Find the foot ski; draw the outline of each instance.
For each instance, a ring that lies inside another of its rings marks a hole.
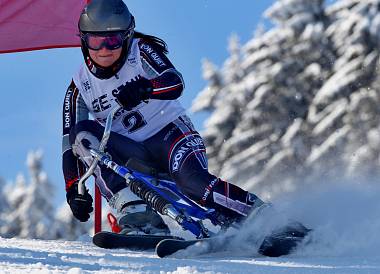
[[[166,239],[182,239],[177,237],[172,236],[158,235],[128,235],[115,233],[113,232],[103,231],[94,235],[93,239],[93,243],[98,247],[110,249],[121,248],[137,250],[145,250],[154,249],[159,242]]]
[[[260,247],[258,251],[262,255],[270,257],[277,257],[289,254],[294,251],[297,246],[307,235],[311,230],[299,223],[293,223],[279,230],[275,231],[270,235],[265,238]]]
[[[297,246],[306,236],[311,230],[306,228],[302,224],[298,223],[293,223],[279,230],[275,231],[264,239],[258,251],[262,255],[272,257],[277,257],[289,254],[294,250]],[[189,240],[171,239],[167,239],[160,241],[156,247],[156,253],[160,258],[165,257],[170,255],[180,250],[186,249],[186,248],[199,242],[201,242],[213,240],[213,238],[206,238],[204,239]]]
[[[187,240],[175,239],[166,239],[159,242],[156,247],[156,254],[161,258],[168,256],[180,250],[186,249],[186,248],[199,242],[210,240],[210,238],[206,238],[204,239]]]

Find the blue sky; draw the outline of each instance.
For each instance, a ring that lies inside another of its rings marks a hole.
[[[0,177],[12,182],[20,171],[26,176],[28,172],[25,164],[27,152],[33,149],[41,148],[44,152],[43,166],[57,190],[56,201],[60,203],[64,201],[64,183],[61,168],[61,108],[65,91],[74,73],[82,61],[82,56],[79,47],[70,49],[55,49],[22,53],[0,54],[1,78],[0,141]],[[169,57],[177,68],[183,74],[186,85],[186,89],[180,101],[188,109],[196,95],[207,83],[202,79],[201,62],[202,58],[207,58],[217,65],[220,66],[228,56],[227,45],[228,37],[233,33],[237,34],[243,44],[251,38],[258,23],[263,21],[262,13],[275,1],[271,0],[250,1],[244,0],[235,2],[228,0],[203,0],[189,1],[167,0],[162,1],[148,0],[127,0],[126,2],[136,19],[137,30],[162,37],[169,45]],[[205,114],[190,114],[197,128],[201,130]]]

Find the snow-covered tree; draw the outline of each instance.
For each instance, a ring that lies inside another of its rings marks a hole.
[[[9,205],[9,209],[5,211],[4,216],[4,222],[0,228],[0,232],[1,236],[8,237],[14,237],[20,234],[21,230],[21,225],[22,219],[20,215],[18,214],[17,209],[20,205],[25,199],[26,193],[26,183],[25,178],[22,174],[18,174],[14,183],[8,184],[4,189],[4,195]]]
[[[47,175],[42,169],[42,150],[28,152],[27,163],[30,174],[30,183],[27,189],[26,197],[20,205],[18,209],[22,218],[21,231],[19,236],[23,238],[29,238],[52,239],[54,236],[54,231],[51,229],[54,222],[54,208],[53,204],[54,198],[53,188],[47,177]]]
[[[5,183],[4,179],[0,177],[0,236],[1,234],[1,227],[4,225],[5,221],[4,219],[6,218],[8,214],[7,213],[9,209],[9,205],[5,195],[4,194]]]
[[[32,151],[28,154],[27,160],[27,164],[30,174],[30,181],[28,185],[23,175],[18,175],[15,183],[7,186],[6,191],[10,207],[6,220],[6,224],[1,229],[1,234],[6,237],[38,238],[43,239],[50,239],[54,238],[54,232],[52,228],[54,221],[55,210],[53,205],[54,197],[53,188],[45,173],[42,169],[42,150]]]
[[[320,89],[313,99],[309,112],[308,119],[309,124],[314,128],[313,137],[319,142],[315,144],[311,156],[306,160],[310,166],[318,167],[326,170],[333,165],[338,168],[342,167],[345,172],[346,177],[360,176],[376,176],[379,162],[379,148],[376,144],[376,138],[379,134],[379,82],[378,69],[380,32],[380,16],[379,9],[380,1],[351,1],[339,1],[327,10],[327,14],[334,19],[326,30],[326,32],[333,44],[336,52],[336,61],[332,69],[332,74]],[[333,157],[338,154],[342,157]]]
[[[43,154],[41,150],[28,152],[26,163],[28,167],[30,176],[27,181],[23,174],[18,174],[14,183],[10,183],[4,187],[4,202],[2,205],[2,211],[0,217],[0,236],[9,238],[14,237],[45,239],[59,239],[74,240],[83,235],[88,234],[91,230],[92,226],[91,222],[86,223],[82,223],[76,220],[66,202],[56,211],[54,204],[54,189],[42,167],[42,160]],[[2,189],[0,180],[0,191]]]
[[[230,138],[234,129],[234,126],[238,121],[241,114],[240,107],[244,100],[245,85],[240,83],[240,79],[243,75],[241,64],[241,50],[237,35],[233,35],[229,41],[230,58],[226,60],[222,72],[218,72],[215,66],[210,62],[206,60],[203,63],[203,75],[205,79],[209,81],[209,85],[200,93],[196,99],[197,104],[193,104],[192,111],[200,111],[202,110],[213,111],[213,114],[206,124],[208,131],[202,135],[208,145],[207,152],[209,156],[209,167],[213,170],[219,170],[220,156],[220,149],[226,140]],[[229,83],[227,86],[225,82]]]
[[[256,36],[242,46],[239,54],[236,45],[231,47],[231,54],[220,71],[213,71],[213,75],[218,75],[218,85],[215,90],[214,80],[200,94],[194,102],[192,109],[196,111],[205,110],[212,111],[203,132],[209,153],[210,169],[222,177],[260,194],[274,195],[283,191],[291,191],[299,185],[311,182],[358,176],[378,176],[379,152],[378,140],[379,130],[379,110],[378,47],[380,40],[380,0],[340,0],[327,7],[322,0],[278,0],[265,13],[272,23],[274,27]]]
[[[91,228],[91,223],[89,222],[83,223],[77,220],[73,215],[70,208],[66,202],[58,209],[55,218],[55,222],[53,226],[53,230],[55,233],[55,239],[77,240],[81,235],[88,235]]]

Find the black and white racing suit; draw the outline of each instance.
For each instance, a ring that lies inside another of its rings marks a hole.
[[[208,172],[205,147],[201,137],[185,114],[185,110],[176,99],[181,95],[184,88],[182,76],[174,67],[165,54],[161,52],[151,43],[142,39],[134,39],[126,61],[121,69],[114,77],[104,80],[96,78],[83,63],[66,92],[63,108],[63,171],[67,189],[80,178],[84,171],[86,159],[77,157],[82,149],[83,139],[94,145],[101,137],[106,118],[109,112],[118,105],[113,94],[126,83],[138,77],[143,77],[150,80],[154,88],[151,98],[148,102],[142,102],[131,110],[120,109],[115,116],[112,127],[112,133],[106,150],[118,164],[125,164],[129,157],[134,157],[149,162],[154,162],[161,171],[169,173],[183,192],[195,201],[203,205],[218,209],[227,214],[247,215],[256,197],[236,186],[220,179]],[[96,183],[99,187],[103,196],[110,202],[115,194],[126,187],[124,179],[105,168],[98,168],[95,173]]]

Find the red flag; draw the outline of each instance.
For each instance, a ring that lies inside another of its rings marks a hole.
[[[80,45],[77,26],[80,14],[87,0],[0,0],[0,53],[14,52],[52,48],[74,47]]]

